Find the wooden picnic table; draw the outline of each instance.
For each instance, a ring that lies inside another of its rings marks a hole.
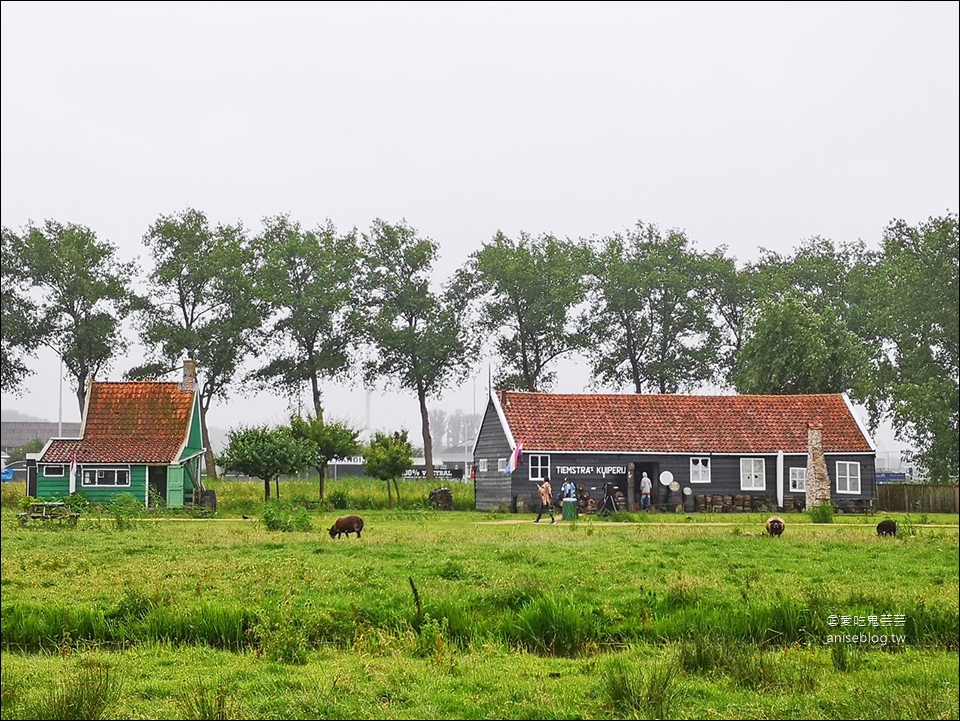
[[[60,525],[65,521],[71,526],[76,526],[80,513],[72,512],[64,502],[36,502],[30,504],[27,511],[17,514],[20,525],[25,526],[31,521],[39,521],[46,522],[55,521]]]

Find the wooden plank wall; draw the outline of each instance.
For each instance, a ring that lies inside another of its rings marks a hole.
[[[960,484],[890,483],[877,484],[878,509],[885,511],[941,513],[960,513]]]

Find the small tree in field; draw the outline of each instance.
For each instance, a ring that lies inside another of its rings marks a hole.
[[[264,483],[265,501],[270,500],[270,481],[276,481],[276,496],[279,501],[279,476],[284,475],[293,475],[312,464],[316,456],[316,449],[310,441],[295,437],[290,427],[251,426],[232,429],[228,432],[228,444],[220,460],[221,464],[227,470],[262,479]]]
[[[365,458],[365,473],[370,476],[387,482],[389,508],[393,509],[393,502],[389,483],[392,479],[396,490],[398,508],[402,504],[397,479],[407,470],[413,466],[413,449],[408,439],[407,430],[390,434],[376,432],[366,451]]]
[[[315,448],[315,456],[311,463],[319,473],[319,499],[322,504],[324,497],[325,475],[329,461],[358,455],[361,451],[358,437],[361,431],[341,422],[324,423],[322,418],[312,417],[305,419],[295,415],[291,420],[291,429],[294,436],[311,442]]]

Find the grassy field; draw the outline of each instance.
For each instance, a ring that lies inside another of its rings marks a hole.
[[[281,483],[282,503],[263,504],[261,483],[218,481],[218,512],[208,519],[173,510],[148,515],[87,508],[76,529],[17,526],[14,492],[4,489],[2,517],[2,718],[901,718],[958,718],[958,567],[960,563],[958,516],[890,514],[901,526],[897,539],[876,537],[877,516],[836,516],[833,523],[814,523],[804,514],[787,514],[787,531],[778,540],[763,533],[764,514],[631,514],[534,525],[532,515],[434,511],[425,502],[434,484],[402,483],[403,509],[387,509],[384,484],[351,480],[327,486],[339,509],[318,506],[315,483]],[[332,540],[325,530],[348,509],[365,517],[364,537]],[[473,506],[470,484],[451,484],[457,509]]]

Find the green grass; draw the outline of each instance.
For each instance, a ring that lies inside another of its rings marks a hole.
[[[76,529],[19,528],[12,508],[3,509],[0,580],[3,718],[325,718],[958,718],[958,517],[889,515],[912,531],[893,538],[876,537],[876,517],[838,514],[831,524],[817,524],[803,514],[788,514],[785,535],[772,539],[762,531],[766,514],[645,514],[643,519],[582,516],[575,522],[534,526],[531,515],[430,510],[423,501],[433,486],[403,488],[404,508],[353,508],[367,521],[362,538],[331,540],[325,530],[344,511],[296,501],[298,482],[281,483],[282,503],[264,507],[261,484],[218,480],[218,513],[203,520],[167,511],[122,528],[108,517],[84,515]],[[884,643],[837,642],[830,637],[862,629],[838,625],[841,617],[903,620],[866,628]],[[376,485],[353,482],[339,488],[353,504],[368,495],[376,507]],[[309,520],[294,527],[263,522],[280,511]],[[99,707],[80,693],[106,679]]]

